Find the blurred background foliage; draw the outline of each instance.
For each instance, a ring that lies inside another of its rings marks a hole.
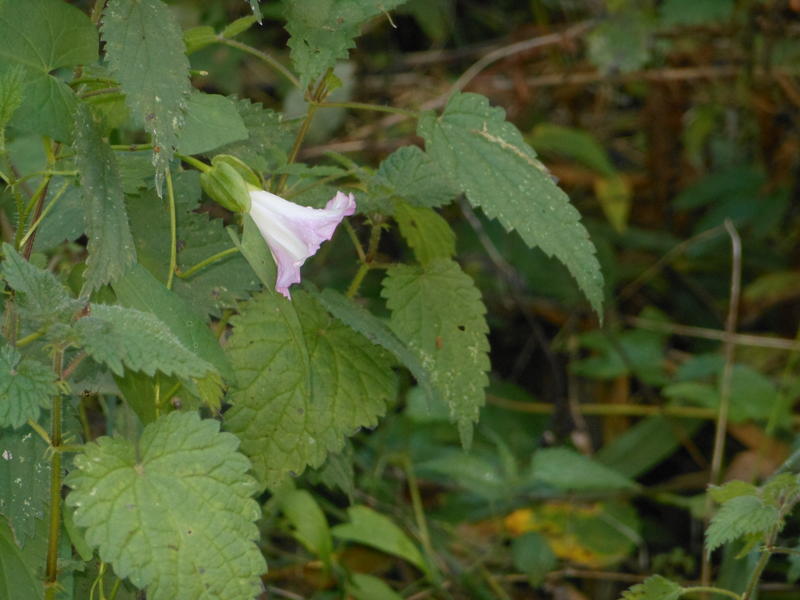
[[[800,296],[800,2],[789,0],[414,0],[369,24],[350,58],[335,72],[343,84],[330,101],[361,101],[416,109],[442,107],[442,96],[467,71],[466,90],[482,93],[507,112],[578,207],[598,249],[606,280],[606,315],[600,327],[565,269],[461,203],[441,213],[456,234],[457,258],[483,291],[491,332],[493,380],[471,452],[465,454],[444,410],[427,403],[408,380],[395,408],[376,431],[359,433],[345,452],[264,501],[264,548],[271,568],[265,579],[273,598],[340,598],[343,592],[358,600],[445,598],[504,598],[615,599],[623,589],[652,573],[696,582],[703,550],[704,491],[710,480],[716,415],[722,394],[731,403],[721,478],[762,481],[796,449]],[[240,96],[296,117],[305,111],[302,96],[267,65],[231,44],[192,44],[207,27],[217,31],[251,10],[244,0],[172,0],[190,43],[195,88]],[[421,143],[410,121],[378,113],[337,109],[318,112],[300,159],[310,164],[336,164],[332,152],[375,166],[398,146]],[[263,20],[235,38],[288,64],[282,1],[263,2]],[[344,288],[351,274],[352,249],[340,235],[307,267],[319,284]],[[797,598],[798,564],[776,558],[763,576],[761,599]],[[712,555],[717,584],[737,591],[754,562],[732,545]],[[732,295],[740,286],[731,374],[730,393],[720,386],[726,360],[723,348]],[[380,313],[379,273],[371,272],[362,287],[363,300]],[[405,247],[395,230],[383,237],[379,251],[391,260]],[[797,546],[798,524],[789,522],[783,545]],[[733,230],[741,237],[741,258],[732,259]],[[11,151],[24,155],[24,138]]]

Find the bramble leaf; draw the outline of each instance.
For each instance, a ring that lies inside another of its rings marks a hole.
[[[254,522],[261,515],[258,505],[251,497],[257,485],[247,473],[249,462],[237,451],[238,441],[232,434],[220,433],[218,421],[200,419],[196,413],[173,412],[146,427],[136,445],[125,439],[101,437],[75,458],[75,469],[65,481],[72,488],[66,503],[75,507],[74,522],[86,529],[86,542],[98,549],[101,560],[112,564],[117,575],[129,578],[138,588],[146,588],[151,600],[186,600],[200,598],[224,598],[232,600],[252,600],[261,590],[259,575],[267,569],[255,542],[259,534]]]
[[[57,393],[54,373],[50,368],[32,359],[23,359],[16,349],[8,345],[2,345],[0,349],[0,427],[12,427],[17,428],[26,423],[28,419],[37,420],[41,408],[48,408],[51,397]]]
[[[76,113],[76,123],[74,147],[76,155],[76,164],[80,173],[83,195],[88,205],[85,213],[89,255],[86,262],[85,281],[81,294],[86,295],[118,277],[136,260],[136,252],[128,221],[121,180],[113,152],[103,138],[87,106],[81,105]]]
[[[487,373],[490,367],[488,355],[489,345],[487,339],[488,328],[484,316],[486,311],[479,292],[472,281],[453,260],[435,259],[421,267],[397,265],[390,268],[384,281],[382,294],[387,300],[387,306],[392,312],[390,324],[395,333],[416,353],[425,369],[430,372],[434,388],[449,408],[451,417],[457,423],[463,444],[467,447],[471,440],[473,423],[477,421],[480,409],[485,400],[484,390],[488,383]]]
[[[12,65],[21,65],[24,69],[23,102],[26,110],[15,111],[11,124],[21,129],[49,136],[56,140],[64,142],[70,139],[72,127],[72,115],[76,105],[75,93],[64,82],[52,74],[59,69],[94,63],[98,55],[98,37],[96,29],[85,13],[61,0],[6,0],[0,3],[0,73]]]
[[[303,291],[293,292],[291,302],[279,294],[265,292],[249,301],[240,315],[232,320],[234,331],[226,349],[240,385],[231,398],[232,407],[225,415],[226,428],[242,438],[242,451],[251,458],[257,478],[267,486],[274,486],[291,473],[300,474],[307,465],[320,466],[328,453],[342,449],[345,438],[362,427],[374,427],[395,392],[395,377],[385,354],[356,332],[328,315],[320,305]]]
[[[285,4],[286,28],[291,36],[288,43],[291,49],[291,57],[295,67],[300,76],[301,88],[305,89],[308,85],[322,75],[338,61],[348,58],[348,51],[355,46],[354,39],[359,33],[360,26],[371,18],[386,12],[403,3],[406,0],[297,0]]]
[[[50,479],[50,464],[46,457],[47,446],[42,438],[29,428],[13,431],[6,429],[0,433],[0,488],[3,492],[0,496],[0,513],[7,518],[17,540],[22,547],[35,534],[36,519],[43,519],[49,498],[48,494]]]
[[[655,575],[648,578],[642,583],[634,585],[629,589],[622,593],[621,600],[678,600],[684,592],[684,588],[677,584],[659,575]]]
[[[765,532],[780,521],[780,513],[776,507],[764,503],[762,499],[753,495],[744,495],[735,497],[725,502],[713,518],[706,532],[706,551],[711,552],[718,547],[746,535]]]
[[[481,207],[488,217],[498,219],[507,230],[516,229],[528,246],[541,248],[548,256],[554,256],[567,267],[595,310],[600,314],[603,297],[603,279],[593,245],[576,209],[571,204],[568,197],[553,181],[531,147],[527,145],[517,128],[506,120],[503,109],[490,106],[486,97],[471,93],[454,95],[440,117],[426,112],[420,119],[418,133],[425,139],[427,152],[444,172],[450,173],[472,205]]]
[[[160,194],[160,185],[178,142],[178,133],[183,125],[191,87],[189,79],[189,62],[186,56],[181,29],[171,10],[160,0],[109,0],[103,12],[102,33],[106,46],[106,55],[112,72],[118,79],[132,113],[144,124],[144,128],[151,134],[155,146],[152,159],[156,170],[156,187]]]

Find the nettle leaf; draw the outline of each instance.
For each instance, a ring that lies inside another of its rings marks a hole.
[[[419,263],[425,264],[436,258],[450,259],[455,253],[455,235],[446,220],[431,208],[412,206],[403,202],[396,203],[394,217],[398,224],[400,232],[414,252]]]
[[[12,532],[5,520],[0,519],[0,597],[7,598],[17,598],[36,599],[43,598],[44,594],[42,579],[33,573],[28,560],[15,542]]]
[[[416,146],[404,146],[394,152],[381,162],[373,183],[385,187],[388,193],[414,206],[435,208],[449,203],[461,192],[447,177],[429,155]]]
[[[403,3],[406,0],[297,0],[285,4],[286,28],[291,35],[288,44],[291,49],[291,58],[300,77],[302,89],[306,87],[339,61],[347,58],[350,49],[355,46],[354,39],[360,32],[360,26],[368,20],[390,10]]]
[[[718,547],[746,535],[764,533],[778,523],[780,519],[779,510],[774,506],[765,503],[761,498],[751,495],[744,495],[735,497],[725,502],[713,518],[706,532],[706,550],[711,552]]]
[[[160,193],[160,184],[178,143],[178,133],[182,126],[191,88],[189,77],[189,62],[186,56],[181,29],[171,10],[160,0],[109,0],[103,12],[102,31],[107,57],[112,71],[119,81],[133,114],[143,122],[145,129],[152,135],[154,146],[153,163],[156,168],[156,186]]]
[[[0,488],[3,492],[0,496],[0,513],[7,518],[17,540],[22,546],[35,535],[36,521],[43,518],[49,497],[48,493],[50,480],[50,463],[46,458],[46,452],[48,448],[43,439],[28,428],[15,431],[6,429],[0,432]]]
[[[259,575],[266,570],[265,562],[255,543],[259,533],[254,523],[260,516],[259,506],[251,497],[257,485],[247,473],[249,461],[237,451],[238,441],[234,435],[220,432],[218,421],[200,419],[196,413],[174,412],[145,427],[137,445],[125,439],[101,437],[75,458],[76,469],[65,480],[72,489],[66,503],[75,507],[74,522],[86,529],[86,542],[98,549],[101,560],[111,563],[118,577],[128,577],[138,588],[146,588],[151,600],[185,600],[200,598],[253,599],[261,590]]]
[[[57,394],[56,378],[51,368],[32,359],[23,359],[16,349],[4,344],[0,349],[0,427],[21,427],[28,419],[37,420],[41,408],[47,408],[53,395]]]
[[[397,265],[390,268],[383,282],[383,294],[392,313],[390,323],[393,330],[417,354],[426,370],[430,372],[434,388],[449,408],[451,417],[458,425],[463,445],[469,445],[472,434],[472,424],[478,420],[479,411],[485,400],[484,390],[488,384],[487,373],[490,367],[488,355],[489,345],[487,339],[488,328],[484,316],[486,311],[479,292],[470,277],[463,272],[456,262],[445,259],[436,259],[420,267]]]
[[[243,140],[248,138],[248,132],[233,100],[221,95],[195,92],[190,96],[186,113],[185,122],[178,139],[178,151],[183,154],[199,154],[208,152],[226,144]]]
[[[329,312],[373,343],[381,347],[390,353],[412,373],[430,400],[434,400],[438,397],[435,391],[431,375],[423,365],[418,354],[402,341],[389,327],[386,323],[359,305],[332,289],[326,289],[320,292],[311,291],[314,296]]]
[[[94,63],[98,56],[98,34],[88,16],[78,9],[60,0],[0,0],[0,71],[4,71],[12,65],[21,65],[25,69],[23,100],[25,110],[16,111],[11,123],[21,129],[45,135],[62,142],[71,139],[72,115],[76,105],[76,98],[70,87],[51,73],[59,69]]]
[[[2,274],[8,284],[16,293],[16,304],[22,315],[34,321],[41,322],[47,322],[66,317],[81,306],[80,302],[70,297],[66,287],[50,272],[39,268],[33,265],[16,252],[11,245],[4,243],[2,247],[4,258],[2,265]]]
[[[603,296],[603,279],[593,245],[576,209],[572,206],[567,196],[554,182],[530,146],[526,144],[519,130],[505,119],[505,113],[501,108],[491,107],[486,97],[469,93],[454,95],[441,116],[426,112],[420,119],[418,133],[425,139],[427,152],[444,172],[450,173],[472,205],[481,207],[488,217],[498,219],[507,230],[516,229],[528,246],[541,248],[548,256],[554,256],[568,268],[595,310],[601,312]]]
[[[247,99],[238,99],[236,103],[236,108],[246,127],[248,134],[246,139],[229,144],[219,148],[216,152],[232,155],[240,159],[256,170],[263,172],[272,170],[286,163],[288,153],[294,141],[296,125],[284,121],[281,114],[270,109],[264,109],[260,103],[254,103]]]
[[[0,151],[4,150],[4,129],[17,109],[22,104],[23,96],[23,87],[24,69],[19,65],[15,65],[0,75]]]
[[[248,302],[240,315],[232,319],[233,333],[226,349],[239,382],[238,390],[231,397],[232,408],[225,414],[226,428],[242,438],[242,451],[252,459],[257,478],[272,488],[291,473],[299,474],[308,466],[316,467],[323,463],[328,452],[335,452],[342,448],[346,437],[363,427],[374,427],[395,392],[396,380],[386,355],[362,336],[332,317],[304,291],[296,291],[291,302],[279,294],[265,292]]]
[[[684,588],[677,584],[659,575],[655,575],[650,577],[642,583],[634,585],[629,589],[622,593],[621,600],[678,600],[684,592]]]
[[[125,367],[134,371],[140,371],[152,376],[157,370],[167,375],[191,378],[199,378],[217,369],[184,346],[162,321],[151,314],[130,308],[98,304],[92,304],[90,315],[80,319],[73,325],[77,343],[96,361],[107,366],[115,375],[122,376]]]
[[[76,113],[76,123],[74,149],[84,197],[88,205],[86,211],[86,229],[89,236],[87,266],[82,294],[86,295],[118,277],[136,260],[136,252],[128,221],[121,180],[113,151],[104,141],[88,107],[83,104]]]

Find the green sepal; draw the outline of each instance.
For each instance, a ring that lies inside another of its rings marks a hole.
[[[201,174],[200,181],[203,189],[208,196],[222,206],[234,212],[248,212],[250,208],[250,200],[249,193],[250,187],[261,188],[259,178],[245,163],[235,157],[228,155],[217,155],[212,160],[212,165],[209,170]]]

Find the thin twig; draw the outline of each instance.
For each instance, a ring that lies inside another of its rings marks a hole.
[[[726,218],[724,226],[731,239],[731,250],[732,260],[729,304],[725,327],[726,339],[724,347],[724,355],[725,359],[720,390],[719,411],[716,426],[710,472],[710,484],[714,485],[719,483],[724,452],[731,391],[731,382],[736,344],[731,339],[735,332],[737,324],[741,282],[741,240],[731,220]],[[711,572],[710,553],[704,551],[701,572],[701,581],[703,586],[709,585],[711,578]],[[706,521],[711,510],[713,501],[709,494],[706,499]]]
[[[748,334],[735,333],[731,335],[724,331],[713,329],[671,323],[636,317],[624,317],[625,322],[642,329],[665,332],[676,335],[693,337],[731,343],[735,345],[768,348],[793,352],[800,351],[800,342],[790,339]]]

